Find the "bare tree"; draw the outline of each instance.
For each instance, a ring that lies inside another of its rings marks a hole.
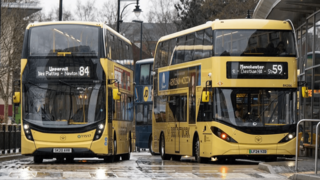
[[[80,0],[77,0],[75,15],[76,15],[78,20],[83,21],[96,21],[97,19],[97,8],[95,6],[95,0],[87,0],[83,5]]]
[[[26,17],[24,10],[23,12],[23,7],[15,8],[9,8],[9,5],[1,7],[1,20],[0,49],[1,53],[0,68],[0,97],[4,102],[4,122],[7,123],[8,121],[8,109],[9,101],[11,101],[12,94],[12,88],[13,76],[20,73],[20,61],[24,36],[24,32],[26,27],[33,17]]]

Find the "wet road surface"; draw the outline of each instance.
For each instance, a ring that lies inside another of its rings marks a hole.
[[[199,164],[195,162],[193,158],[184,158],[180,161],[162,161],[160,156],[153,156],[146,152],[142,152],[138,153],[132,153],[130,161],[120,161],[113,163],[105,163],[102,159],[94,158],[82,159],[77,159],[72,163],[62,162],[64,163],[59,163],[54,159],[50,160],[46,160],[41,164],[34,164],[31,157],[8,161],[0,162],[0,179],[107,179],[189,179],[286,179],[286,177],[276,174],[271,174],[258,169],[258,162],[241,160],[236,161],[233,163],[222,163],[212,162],[205,164]]]

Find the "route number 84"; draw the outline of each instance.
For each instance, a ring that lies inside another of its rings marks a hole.
[[[277,74],[279,70],[279,74],[283,73],[282,72],[282,65],[273,65],[272,69],[274,74]]]
[[[89,68],[87,65],[86,67],[80,66],[79,70],[79,74],[80,76],[84,76],[86,74],[88,77],[89,75]]]

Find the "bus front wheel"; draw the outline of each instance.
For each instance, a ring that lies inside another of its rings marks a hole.
[[[209,158],[205,158],[200,156],[201,152],[200,154],[200,144],[199,139],[197,136],[196,139],[194,146],[195,158],[195,160],[199,163],[205,163],[209,161]]]
[[[34,156],[33,159],[34,163],[38,164],[43,162],[43,158],[40,156]]]
[[[150,155],[155,155],[155,154],[152,148],[152,136],[150,136],[149,139],[149,143],[148,144],[150,153],[152,154]]]
[[[169,156],[171,155],[165,154],[165,139],[163,134],[161,135],[160,144],[160,152],[162,160],[170,160],[171,157]]]

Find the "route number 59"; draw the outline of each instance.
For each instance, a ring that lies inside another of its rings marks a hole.
[[[282,72],[282,65],[273,65],[272,70],[273,68],[273,73],[276,74],[278,73],[278,70],[280,75]]]

